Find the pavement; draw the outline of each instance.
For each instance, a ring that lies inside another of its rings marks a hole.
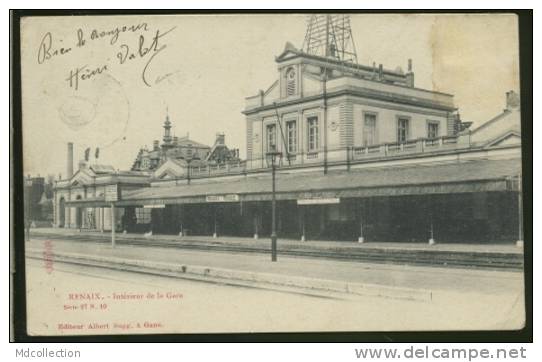
[[[269,255],[229,253],[128,245],[117,245],[114,249],[110,245],[91,241],[74,243],[64,240],[56,240],[52,236],[47,251],[53,255],[53,262],[65,262],[153,274],[231,283],[250,284],[271,288],[279,287],[338,292],[394,298],[432,301],[442,298],[447,298],[448,293],[467,295],[499,295],[516,296],[523,295],[523,273],[512,271],[494,271],[415,266],[391,265],[325,260],[279,256],[278,262],[272,263]],[[34,258],[42,258],[46,247],[45,240],[31,240],[26,244],[27,256]]]
[[[212,283],[100,268],[89,267],[72,264],[55,263],[52,273],[43,272],[44,260],[27,259],[26,268],[27,292],[27,327],[30,334],[35,335],[174,333],[320,332],[329,331],[387,331],[496,330],[520,328],[525,319],[521,302],[508,295],[475,295],[460,293],[429,302],[355,295],[342,293],[306,293]],[[71,293],[100,293],[107,308],[67,310],[65,306],[78,306],[89,301],[70,300]],[[181,294],[182,298],[143,299],[113,299],[114,294],[148,295],[160,292],[164,296]],[[85,324],[83,329],[58,329],[60,323]],[[91,321],[108,327],[99,329],[86,327]],[[146,328],[144,322],[152,322],[152,328]]]

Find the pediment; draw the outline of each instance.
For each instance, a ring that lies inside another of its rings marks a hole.
[[[85,170],[78,170],[72,177],[70,180],[70,185],[73,186],[84,185],[88,185],[93,183],[93,175],[92,175]]]
[[[168,160],[162,164],[154,173],[154,178],[159,179],[165,179],[179,177],[184,175],[185,171],[183,166],[172,160]]]
[[[296,48],[289,42],[287,42],[284,49],[282,53],[275,58],[277,62],[279,62],[293,58],[297,57],[300,53],[300,51]]]
[[[163,180],[167,179],[171,179],[175,178],[175,176],[172,172],[166,171],[168,172],[165,172],[161,175],[160,175],[159,179],[163,179]]]

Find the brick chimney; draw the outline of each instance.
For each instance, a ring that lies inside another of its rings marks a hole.
[[[223,133],[217,133],[216,136],[215,144],[224,145],[225,143],[225,134]]]
[[[72,177],[73,175],[73,156],[74,152],[73,148],[73,144],[72,142],[68,142],[67,145],[67,161],[66,178],[68,179]]]
[[[406,76],[406,85],[409,87],[414,87],[414,73],[412,67],[412,59],[408,59],[408,70],[405,76]]]
[[[511,90],[507,92],[506,93],[506,110],[510,110],[519,109],[520,107],[520,97],[515,91]]]

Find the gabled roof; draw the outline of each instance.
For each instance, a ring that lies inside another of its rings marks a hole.
[[[292,43],[288,42],[286,42],[285,47],[282,53],[276,57],[276,61],[279,62],[298,56],[304,54],[304,53],[296,48]]]
[[[227,146],[225,144],[215,143],[205,159],[205,161],[209,161],[217,151],[217,150],[222,149],[227,151],[229,150]]]
[[[96,175],[93,171],[87,168],[83,169],[81,169],[77,170],[73,176],[69,179],[69,184],[73,186],[81,184],[87,184],[92,182],[93,177],[97,176]]]
[[[511,114],[511,111],[509,110],[504,110],[503,112],[491,119],[478,126],[478,127],[473,130],[472,130],[471,134],[473,134],[489,126],[503,118]]]
[[[96,165],[90,165],[89,168],[97,174],[103,174],[115,172],[114,166],[108,165],[94,164]]]
[[[186,166],[186,162],[184,161],[173,159],[168,159],[154,171],[153,176],[154,178],[159,179],[164,178],[167,174],[172,176],[177,177],[184,175]]]
[[[485,148],[498,147],[498,146],[514,144],[521,144],[521,134],[515,130],[511,130],[494,139],[488,142],[484,147]]]
[[[202,143],[195,141],[192,140],[187,137],[182,137],[178,138],[178,139],[176,147],[177,146],[187,146],[199,148],[211,148],[211,147]]]

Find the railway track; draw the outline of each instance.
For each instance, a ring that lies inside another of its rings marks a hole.
[[[427,266],[503,270],[523,270],[523,255],[516,253],[466,252],[460,251],[424,250],[388,249],[365,247],[361,248],[347,247],[335,247],[331,248],[322,246],[306,245],[302,246],[287,244],[279,245],[278,253],[286,256],[323,259],[343,261],[351,261],[390,264]],[[116,239],[117,244],[122,245],[184,249],[204,251],[245,253],[256,254],[270,254],[270,248],[268,244],[252,245],[231,242],[227,243],[219,242],[184,239],[165,239],[155,240],[142,237],[124,237],[120,235]],[[103,234],[94,234],[71,235],[33,232],[30,236],[35,239],[52,239],[67,240],[77,242],[85,242],[110,243],[109,237]]]

